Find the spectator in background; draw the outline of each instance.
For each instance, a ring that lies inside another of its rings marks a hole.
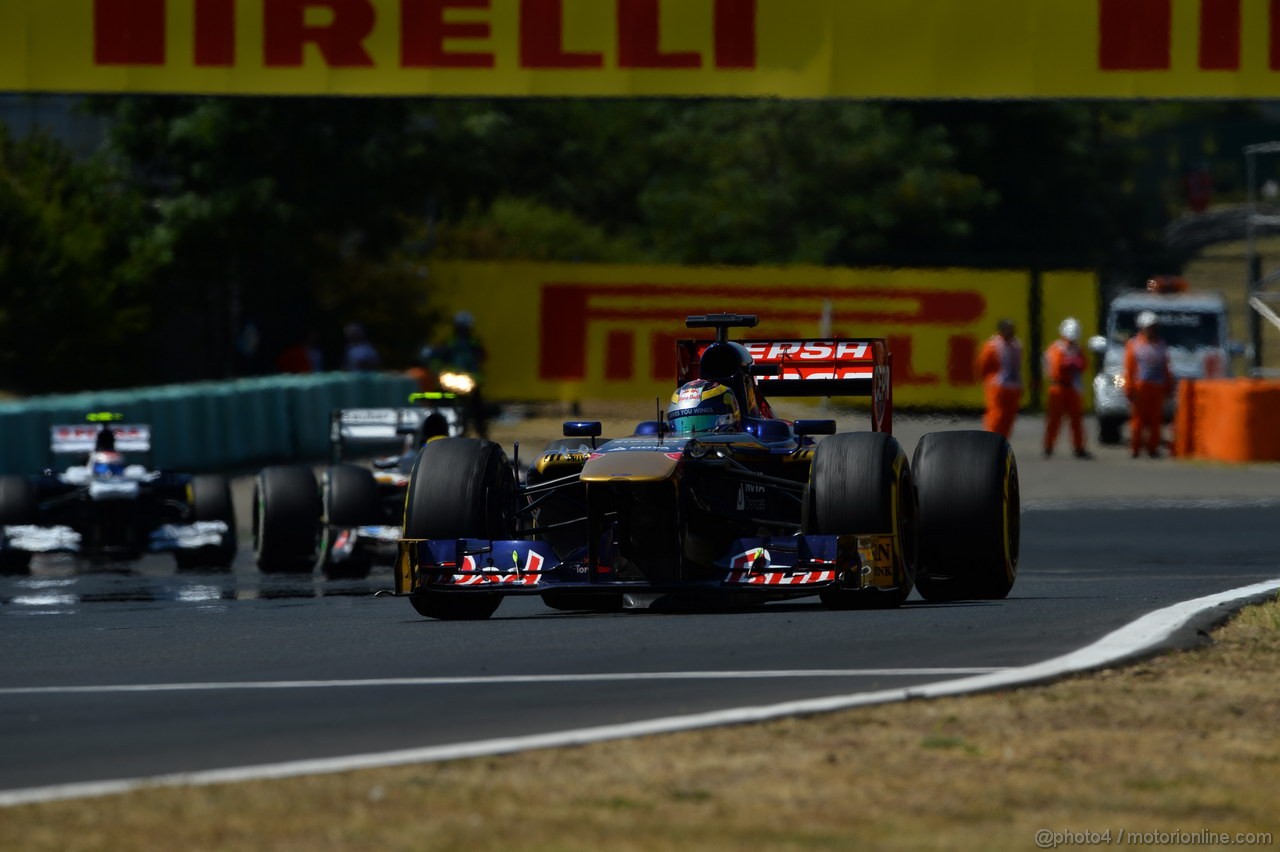
[[[978,357],[978,373],[983,378],[985,402],[984,428],[988,431],[995,432],[1009,439],[1019,410],[1023,387],[1022,380],[1022,370],[1023,352],[1021,342],[1015,337],[1015,324],[1010,319],[1000,319],[997,325],[997,333],[986,342]]]
[[[1194,213],[1203,213],[1209,208],[1212,202],[1213,190],[1213,181],[1212,174],[1207,163],[1201,162],[1184,173],[1184,187],[1188,205]]]
[[[276,359],[276,368],[279,373],[298,374],[318,373],[323,371],[323,357],[315,332],[311,331],[302,339],[282,351]]]
[[[343,369],[349,371],[372,371],[378,369],[381,363],[380,357],[376,349],[368,340],[364,329],[359,323],[348,323],[344,329],[344,334],[347,341]]]
[[[1044,353],[1045,375],[1049,382],[1047,419],[1043,447],[1044,457],[1049,458],[1053,453],[1064,413],[1069,420],[1075,458],[1092,459],[1092,455],[1085,447],[1082,405],[1082,377],[1087,363],[1079,345],[1080,323],[1070,316],[1059,325],[1059,337]]]

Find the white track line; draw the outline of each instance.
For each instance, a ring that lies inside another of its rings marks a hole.
[[[452,685],[503,685],[653,681],[811,678],[950,676],[988,674],[1005,670],[998,667],[966,667],[959,668],[838,669],[828,670],[709,671],[531,675],[519,675],[480,677],[436,677],[361,679],[317,681],[264,681],[66,686],[0,688],[0,696],[31,695],[148,693],[242,690],[271,690],[433,686]]]
[[[0,792],[0,807],[122,793],[148,788],[205,785],[292,777],[460,759],[546,748],[572,746],[616,739],[762,721],[789,716],[812,714],[909,699],[943,697],[1041,682],[1123,661],[1155,650],[1196,617],[1217,609],[1224,615],[1247,602],[1280,590],[1280,578],[1172,605],[1142,617],[1077,651],[1032,665],[900,689],[732,709],[566,731],[371,754],[306,760],[141,778],[78,783]]]
[[[1103,497],[1024,499],[1020,508],[1025,512],[1085,511],[1190,510],[1205,511],[1235,509],[1268,509],[1280,507],[1280,497],[1259,496],[1251,497],[1154,498],[1150,497]]]

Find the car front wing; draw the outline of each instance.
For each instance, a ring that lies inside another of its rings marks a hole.
[[[645,591],[675,593],[683,591],[748,593],[756,591],[772,596],[813,594],[830,587],[853,589],[887,589],[895,586],[893,534],[868,535],[802,535],[739,539],[697,578],[659,585],[618,573],[606,551],[595,565],[589,563],[583,552],[562,560],[548,543],[539,541],[461,539],[457,540],[401,540],[395,571],[395,594],[408,595],[423,589],[461,593],[480,592],[512,595],[557,592]]]

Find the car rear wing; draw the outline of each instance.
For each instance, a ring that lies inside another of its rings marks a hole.
[[[149,453],[151,449],[151,426],[146,424],[110,424],[86,423],[88,424],[54,425],[50,427],[50,451],[55,454],[88,454],[95,450],[100,433],[108,427],[114,434],[114,450],[118,452],[128,452]]]
[[[856,339],[739,340],[735,343],[745,348],[754,363],[750,369],[765,397],[867,397],[872,399],[872,426],[875,431],[892,432],[892,358],[884,338]],[[713,341],[677,341],[678,386],[698,377],[702,354]]]
[[[451,438],[463,435],[464,425],[461,414],[454,406],[444,405],[434,407],[426,407],[338,409],[332,412],[330,442],[335,454],[340,455],[343,447],[354,445],[373,445],[403,442],[404,438],[418,433],[425,419],[435,412],[445,418]]]

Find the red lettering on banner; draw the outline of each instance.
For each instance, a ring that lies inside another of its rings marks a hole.
[[[682,327],[686,316],[702,309],[669,304],[666,294],[697,295],[707,305],[733,305],[748,313],[758,310],[770,323],[770,339],[782,341],[805,339],[804,324],[815,322],[815,311],[791,308],[771,309],[765,306],[777,297],[778,287],[728,284],[710,286],[641,284],[625,285],[549,283],[542,286],[538,376],[543,381],[586,381],[589,363],[588,336],[592,324],[614,322],[631,329],[638,323],[650,322],[664,326],[649,333],[650,377],[657,381],[671,381],[676,374],[675,341],[691,335],[670,330]],[[833,301],[841,323],[905,326],[967,326],[985,317],[988,305],[982,293],[883,288],[836,293],[825,287],[787,286],[787,300]],[[894,338],[895,381],[904,386],[940,384],[937,374],[917,373],[912,362],[911,335]],[[622,344],[606,335],[605,372],[611,359],[620,364]],[[859,333],[854,325],[852,334],[841,329],[833,335],[838,338],[856,338]],[[626,352],[634,353],[634,341],[629,341]],[[593,296],[609,301],[593,305]],[[852,343],[845,355],[852,355],[857,347]],[[626,374],[633,378],[635,366],[631,364]],[[794,355],[803,362],[803,349]],[[975,384],[976,378],[962,384]]]
[[[630,381],[634,376],[634,335],[631,331],[611,330],[606,336],[605,378],[610,381]]]
[[[401,63],[407,68],[495,68],[495,59],[493,53],[477,52],[451,52],[446,49],[446,40],[451,39],[490,40],[492,28],[488,22],[451,22],[446,19],[446,13],[449,8],[490,9],[490,0],[402,0]]]
[[[976,384],[980,381],[976,371],[976,364],[978,352],[978,340],[971,336],[951,336],[948,341],[948,351],[947,362],[948,382],[953,385],[967,385]]]
[[[1200,26],[1199,67],[1205,70],[1239,70],[1241,61],[1241,45],[1242,25],[1240,0],[1201,0]]]
[[[199,67],[230,67],[235,65],[236,45],[236,32],[235,0],[195,0],[195,64]]]
[[[1168,70],[1171,66],[1172,16],[1172,0],[1100,0],[1100,68],[1105,71],[1133,71]]]
[[[757,67],[757,0],[716,0],[714,25],[716,67],[722,69],[753,69]]]
[[[330,68],[370,68],[376,64],[364,44],[380,22],[373,0],[262,0],[263,42],[262,68],[295,68],[303,65],[306,45],[314,45]],[[490,42],[494,34],[491,20],[451,20],[451,10],[492,11],[493,0],[400,0],[400,65],[405,68],[447,68],[494,69],[498,63],[495,50],[449,50],[450,40]],[[164,66],[168,58],[166,0],[94,0],[94,60],[97,65]],[[605,53],[565,49],[565,0],[520,0],[519,66],[539,70],[592,70],[606,67]],[[618,35],[618,69],[700,69],[708,63],[706,51],[663,51],[662,46],[662,0],[615,0]],[[758,66],[758,0],[714,0],[713,41],[714,66],[720,70],[753,69]],[[239,0],[191,0],[194,18],[193,45],[194,65],[199,68],[228,68],[237,66],[237,8],[244,10]],[[318,10],[331,16],[326,25],[308,24],[308,13]]]
[[[649,335],[650,362],[651,366],[650,378],[655,381],[666,382],[674,384],[676,376],[680,374],[681,367],[677,362],[677,341],[687,339],[703,339],[696,335],[701,333],[690,331],[683,333],[655,331]],[[802,336],[793,332],[784,336]]]
[[[934,374],[916,374],[913,363],[913,338],[906,335],[890,335],[887,339],[889,351],[893,354],[892,363],[892,381],[895,386],[903,387],[911,385],[916,386],[931,386],[940,384],[938,376]]]
[[[1099,0],[1099,68],[1104,71],[1166,71],[1172,68],[1172,16],[1173,0]],[[1202,71],[1238,71],[1241,67],[1243,25],[1241,0],[1199,0],[1199,25],[1198,66]],[[1280,0],[1270,0],[1271,19],[1270,58],[1272,70],[1280,70]]]
[[[374,63],[362,44],[373,31],[376,23],[376,12],[369,0],[264,0],[264,64],[268,67],[302,67],[305,45],[312,42],[319,50],[329,67],[372,67]],[[332,12],[332,21],[326,26],[311,26],[306,23],[307,8],[326,8]]]
[[[583,69],[604,67],[603,55],[599,53],[577,52],[565,52],[563,45],[564,15],[563,0],[521,0],[520,45],[521,67],[535,69]]]
[[[618,0],[618,21],[619,43],[618,66],[624,68],[700,68],[702,64],[702,54],[695,52],[663,52],[661,48],[661,27],[660,0]]]
[[[541,295],[539,374],[543,380],[580,381],[586,378],[587,329],[588,319],[587,308],[591,290],[570,285],[553,285],[544,285]]]
[[[1270,48],[1269,53],[1270,69],[1274,71],[1280,71],[1280,0],[1271,0],[1270,7]]]
[[[94,0],[94,56],[96,65],[164,65],[166,60],[165,28],[166,24],[165,0]]]

